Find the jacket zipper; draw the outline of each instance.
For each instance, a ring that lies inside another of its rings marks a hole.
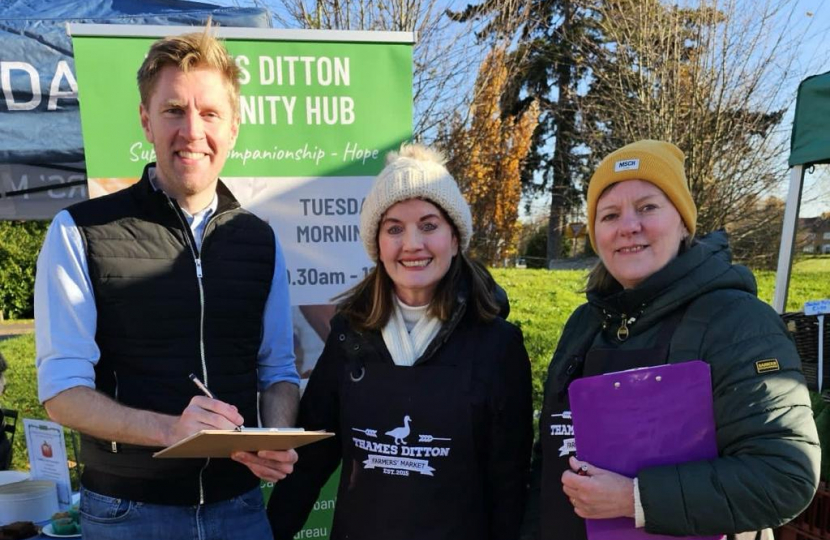
[[[620,342],[627,340],[630,335],[629,325],[633,324],[642,313],[642,311],[635,316],[629,316],[623,312],[620,316],[620,324],[616,331],[616,337]],[[604,315],[605,319],[602,323],[602,328],[604,329],[608,328],[610,322],[615,318],[613,314],[603,309],[602,311]]]
[[[621,341],[625,341],[629,336],[629,330],[627,326],[627,315],[623,313],[621,316],[621,322],[619,327],[616,333],[617,339]]]
[[[204,341],[205,295],[204,293],[202,261],[200,257],[200,251],[197,249],[193,233],[182,213],[181,208],[170,197],[165,194],[169,205],[178,218],[184,230],[187,242],[194,260],[195,267],[200,299],[199,345],[203,382],[209,386]],[[203,477],[204,472],[210,463],[210,458],[207,458],[204,465],[200,470],[199,475],[199,505],[205,504]],[[204,241],[211,223],[221,214],[216,212],[206,223],[202,237],[202,245],[204,248]]]
[[[202,373],[202,379],[205,385],[209,386],[204,344],[204,324],[205,302],[204,289],[202,281],[203,277],[202,263],[199,251],[196,247],[195,240],[189,225],[184,217],[180,208],[173,201],[168,195],[167,197],[168,203],[178,218],[182,226],[186,236],[187,243],[194,261],[200,300],[199,348]]]
[[[113,370],[113,376],[115,380],[114,398],[117,403],[118,398],[119,386],[117,372]],[[112,453],[118,453],[118,443],[114,439],[111,443],[111,449]]]

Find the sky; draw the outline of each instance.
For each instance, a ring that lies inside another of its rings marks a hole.
[[[805,76],[818,74],[830,70],[830,16],[830,0],[803,0],[799,6],[805,17],[811,24],[806,30],[806,38],[800,50],[799,58]],[[802,196],[802,202],[799,214],[803,217],[813,217],[819,215],[823,212],[830,212],[830,165],[820,165],[805,174],[805,180]],[[791,131],[794,107],[794,102],[782,125]],[[781,195],[785,197],[787,186],[788,177],[782,184]],[[797,94],[797,85],[792,91],[793,95]]]
[[[791,9],[784,12],[774,21],[773,26],[790,27],[790,33],[784,38],[800,40],[792,70],[793,76],[781,91],[782,106],[789,108],[778,130],[778,136],[788,139],[791,130],[798,84],[803,78],[830,70],[830,0],[792,0]],[[799,216],[810,217],[830,211],[830,165],[824,165],[806,173]],[[255,5],[267,7],[277,13],[283,12],[281,0],[213,0],[217,5],[249,7]],[[781,180],[779,186],[772,194],[785,199],[790,175],[787,166],[788,155],[781,155]],[[782,0],[735,0],[745,5],[747,10],[760,9],[766,4],[775,4]],[[531,213],[544,212],[549,205],[549,198],[541,197],[533,201]],[[458,10],[473,0],[454,1],[447,0],[442,3]],[[783,33],[774,31],[770,33],[770,43]],[[697,0],[680,0],[680,4],[695,4]]]

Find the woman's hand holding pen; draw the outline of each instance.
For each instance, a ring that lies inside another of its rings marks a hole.
[[[233,430],[244,422],[236,407],[222,401],[204,396],[194,396],[180,416],[175,419],[169,437],[168,445],[173,444],[189,436],[202,430],[213,429]]]
[[[577,515],[583,518],[600,519],[622,517],[634,517],[634,493],[633,480],[629,478],[616,473],[595,467],[571,457],[569,461],[572,470],[565,471],[562,476],[563,490],[570,500]]]

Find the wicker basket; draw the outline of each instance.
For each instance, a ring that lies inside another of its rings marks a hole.
[[[786,313],[781,316],[787,327],[793,335],[799,355],[802,361],[802,368],[809,389],[817,392],[818,368],[818,316],[806,316],[802,311],[801,312]],[[830,347],[830,316],[825,316],[823,328],[824,339],[823,364],[823,389],[830,389],[830,367],[828,351]]]
[[[789,523],[778,529],[776,537],[780,540],[830,540],[830,490],[825,482],[821,482],[813,500],[805,511]]]

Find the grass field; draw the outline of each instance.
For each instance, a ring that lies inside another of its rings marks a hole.
[[[541,400],[542,387],[548,363],[567,319],[576,307],[584,302],[584,294],[579,292],[584,287],[585,271],[559,270],[495,269],[493,275],[509,294],[511,306],[510,321],[520,326],[524,333],[526,346],[531,359],[534,376],[534,394],[537,408]],[[4,407],[19,410],[23,418],[46,418],[45,412],[38,401],[34,361],[34,340],[30,334],[0,341],[0,349],[9,361],[8,386],[0,401]],[[787,307],[787,311],[799,311],[806,300],[830,298],[830,257],[803,260],[795,264]],[[769,303],[773,297],[774,271],[758,271],[756,275],[759,287],[759,297]],[[28,466],[21,424],[15,443],[14,468],[24,469]]]
[[[793,264],[793,271],[800,272],[802,271],[807,272],[830,272],[830,256],[824,255],[826,256],[816,256],[799,260]]]
[[[34,363],[35,352],[33,335],[27,334],[0,341],[0,349],[10,366],[5,375],[7,383],[4,394],[0,398],[0,404],[3,408],[17,410],[20,418],[15,436],[12,469],[28,469],[28,457],[26,453],[25,436],[23,430],[22,418],[46,418],[46,414],[37,397],[37,384]]]

